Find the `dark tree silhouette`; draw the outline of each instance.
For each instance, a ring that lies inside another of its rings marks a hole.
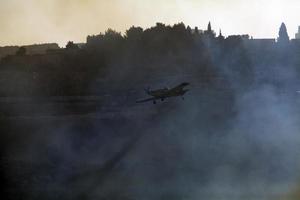
[[[66,46],[66,49],[79,49],[78,45],[74,44],[74,42],[73,41],[69,41]]]
[[[194,33],[197,35],[201,34],[200,33],[198,27],[196,25]]]
[[[187,26],[187,31],[189,34],[192,33],[192,30],[190,26]]]
[[[212,32],[211,23],[210,21],[207,28],[208,33],[209,32]]]
[[[126,31],[125,36],[127,39],[132,40],[136,40],[141,39],[143,33],[143,29],[140,27],[136,27],[132,26],[131,28]]]
[[[277,39],[278,43],[283,44],[287,44],[289,41],[289,37],[287,31],[287,30],[286,26],[283,22],[280,27],[278,41]]]
[[[25,47],[21,47],[17,50],[16,55],[21,56],[26,55],[27,51]]]
[[[120,32],[118,32],[112,29],[108,29],[105,33],[104,38],[104,40],[111,41],[115,41],[113,40],[118,41],[123,39],[123,38]]]

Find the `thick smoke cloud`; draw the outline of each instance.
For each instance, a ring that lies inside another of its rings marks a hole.
[[[99,96],[78,97],[70,96],[42,97],[35,94],[42,89],[38,88],[28,97],[23,97],[27,102],[22,101],[17,97],[11,98],[22,102],[4,104],[8,115],[1,119],[4,135],[4,171],[8,181],[8,192],[13,199],[18,195],[25,199],[197,199],[277,199],[289,194],[297,185],[299,174],[299,98],[296,90],[298,83],[297,62],[285,59],[283,52],[287,52],[292,60],[294,54],[289,47],[280,53],[276,51],[277,46],[261,60],[251,54],[246,43],[240,38],[217,41],[185,34],[181,35],[182,25],[178,25],[179,35],[174,27],[164,27],[176,42],[167,43],[163,35],[166,31],[161,32],[155,29],[145,30],[144,34],[155,32],[157,41],[153,40],[143,43],[143,47],[130,41],[130,48],[120,48],[125,43],[109,43],[108,48],[103,50],[105,43],[91,50],[89,45],[84,53],[96,52],[96,58],[87,56],[87,63],[92,58],[99,62],[92,63],[105,69],[105,76],[100,69],[97,76],[89,82],[87,91]],[[156,105],[148,104],[134,104],[135,100],[143,95],[143,88],[150,85],[153,89],[177,84],[183,81],[191,82],[190,91],[184,99],[169,99]],[[33,79],[23,77],[18,81],[30,83]],[[160,45],[164,42],[162,48],[154,48],[150,45]],[[282,55],[273,59],[267,60],[274,55]],[[104,61],[100,63],[102,55],[106,55]],[[68,68],[68,62],[64,62],[64,67]],[[193,37],[191,45],[188,37]],[[67,76],[61,71],[63,75],[65,82]]]

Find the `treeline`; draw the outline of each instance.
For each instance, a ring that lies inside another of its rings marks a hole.
[[[132,27],[126,31],[124,35],[109,28],[105,33],[94,36],[88,36],[86,44],[80,47],[70,41],[64,50],[50,51],[43,55],[17,55],[9,59],[3,59],[1,63],[0,76],[2,83],[0,90],[1,96],[18,95],[77,95],[98,94],[105,90],[122,89],[144,86],[157,77],[167,80],[169,76],[177,76],[188,75],[204,87],[212,88],[226,85],[227,89],[244,89],[257,84],[272,84],[280,87],[286,84],[286,79],[282,75],[291,71],[297,76],[300,63],[299,55],[300,45],[288,42],[279,44],[271,41],[249,39],[247,35],[230,36],[225,39],[220,33],[217,38],[209,23],[207,30],[201,31],[196,28],[192,29],[182,23],[176,24],[172,26],[159,23],[155,26],[144,30],[140,27]]]

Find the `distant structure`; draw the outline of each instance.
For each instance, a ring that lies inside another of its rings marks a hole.
[[[283,22],[280,27],[279,34],[279,36],[277,40],[278,44],[288,44],[289,42],[289,37],[287,31],[287,30],[286,26]]]
[[[295,34],[295,39],[300,39],[300,25],[298,28],[298,33]]]
[[[217,38],[220,40],[224,40],[225,39],[223,35],[222,34],[221,28],[219,31],[219,36]]]
[[[203,30],[199,30],[197,26],[195,28],[191,30],[192,34],[203,34]]]
[[[207,29],[208,30],[204,31],[204,35],[208,37],[209,38],[215,38],[216,34],[212,29],[211,27],[211,23],[210,21],[207,27]]]
[[[211,23],[209,22],[207,30],[207,32],[212,32],[211,25]]]
[[[26,55],[47,54],[46,53],[50,50],[59,50],[60,48],[58,44],[54,43],[45,43],[47,44],[42,44],[26,45],[22,47],[26,49]],[[9,55],[16,55],[17,52],[20,48],[20,46],[6,46],[4,47],[0,47],[0,60],[5,57]],[[23,49],[22,51],[24,51]]]
[[[254,49],[269,49],[274,47],[275,44],[276,46],[276,39],[274,38],[263,38],[253,39],[253,36],[249,41],[248,45]]]

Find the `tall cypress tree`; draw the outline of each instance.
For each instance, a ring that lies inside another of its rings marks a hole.
[[[289,37],[287,31],[287,30],[286,26],[283,22],[280,27],[278,41],[277,39],[278,43],[284,44],[287,44],[289,41]]]
[[[208,33],[209,32],[212,32],[211,23],[210,21],[207,28]]]

